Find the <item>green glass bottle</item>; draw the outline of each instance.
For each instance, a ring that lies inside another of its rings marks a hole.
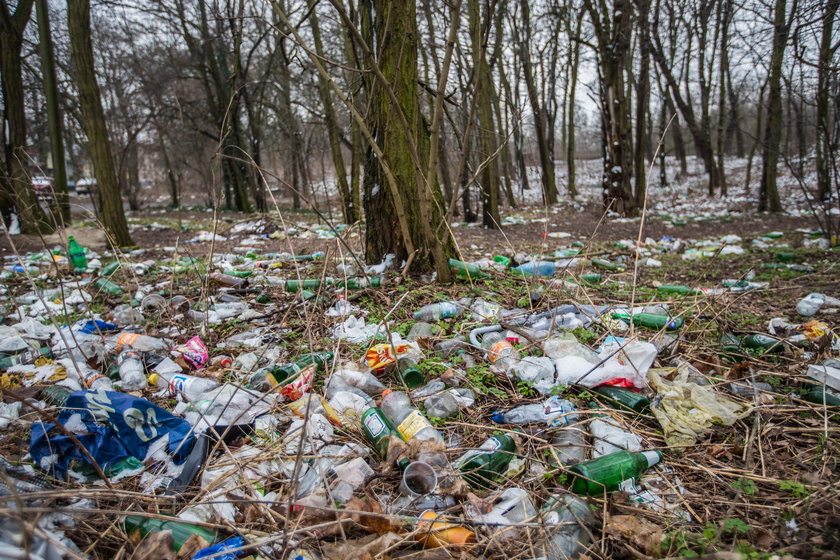
[[[230,269],[223,272],[229,276],[239,278],[245,278],[250,277],[253,273],[253,271],[243,271]]]
[[[354,290],[362,289],[372,287],[376,288],[381,286],[382,278],[378,276],[373,276],[371,277],[360,277],[348,278],[346,281],[340,280],[335,283],[336,287]]]
[[[68,236],[68,251],[67,251],[69,263],[75,272],[83,272],[87,270],[88,266],[87,259],[83,247],[77,243],[73,236]]]
[[[190,524],[173,518],[169,519],[161,519],[138,516],[126,516],[124,522],[125,532],[129,535],[138,530],[142,538],[152,533],[168,530],[172,532],[173,544],[173,551],[178,552],[188,539],[193,535],[197,535],[203,539],[209,544],[215,544],[221,536],[215,530]]]
[[[67,387],[59,385],[50,385],[43,388],[40,393],[40,398],[48,404],[60,408],[64,406],[69,396],[73,391],[73,390]]]
[[[688,286],[680,285],[662,285],[657,288],[657,293],[664,295],[696,295],[701,293],[698,289],[692,288]]]
[[[814,387],[801,397],[805,400],[820,405],[826,404],[825,405],[834,407],[836,406],[840,406],[840,398],[837,397],[825,391],[823,387]]]
[[[784,342],[780,339],[771,336],[760,334],[753,334],[742,337],[741,342],[744,348],[756,349],[760,349],[766,352],[777,353],[782,353],[785,349]]]
[[[666,316],[649,313],[638,313],[631,315],[626,312],[615,312],[612,314],[613,318],[624,320],[629,323],[632,319],[632,323],[636,326],[644,327],[654,329],[677,330],[683,326],[683,318],[673,318]]]
[[[120,265],[120,261],[114,261],[99,271],[99,277],[106,277],[111,275],[115,273],[117,269],[119,269]]]
[[[474,488],[487,488],[491,485],[494,478],[503,472],[515,456],[517,449],[516,442],[513,437],[507,434],[501,434],[490,437],[477,449],[468,451],[453,463],[453,467],[461,471],[464,479]]]
[[[265,294],[258,294],[255,299],[256,303],[264,304],[268,304],[272,302],[269,296]]]
[[[603,281],[603,276],[599,273],[588,273],[580,275],[580,280],[585,283],[594,285],[599,284]]]
[[[623,270],[624,267],[618,264],[605,259],[599,258],[593,258],[591,261],[592,265],[598,268],[609,271],[616,272]]]
[[[594,388],[594,391],[604,396],[607,404],[615,408],[623,409],[639,413],[644,414],[650,409],[650,400],[642,394],[621,387],[605,385]]]
[[[292,293],[305,290],[316,290],[322,286],[331,286],[334,282],[333,278],[329,277],[322,279],[305,279],[301,280],[291,279],[285,281],[285,290]]]
[[[0,352],[0,370],[4,371],[9,368],[16,365],[27,365],[32,364],[40,357],[52,358],[53,355],[49,346],[43,346],[36,342],[35,345],[25,350],[17,352]]]
[[[476,264],[467,263],[454,259],[449,259],[448,263],[452,271],[457,279],[465,280],[470,278],[474,280],[481,279],[488,279],[492,276],[482,271]]]
[[[397,429],[378,407],[372,406],[361,415],[361,428],[364,436],[377,452],[381,458],[386,458],[389,445],[390,435],[402,439]]]
[[[125,292],[122,287],[106,278],[101,277],[94,281],[93,285],[99,290],[103,291],[111,295],[121,295]]]
[[[404,382],[407,387],[412,388],[422,385],[425,379],[423,372],[417,367],[417,361],[410,357],[406,356],[398,358],[396,365],[396,371],[399,376]]]
[[[781,263],[788,263],[795,262],[798,258],[798,254],[791,252],[777,252],[774,256],[775,260]]]
[[[332,352],[323,352],[321,353],[311,353],[300,356],[292,363],[284,365],[274,365],[263,368],[254,373],[249,379],[247,384],[248,388],[261,391],[267,391],[276,385],[281,384],[286,384],[293,380],[301,371],[313,364],[315,364],[318,370],[323,370],[326,366],[333,358]]]
[[[571,490],[578,494],[597,495],[618,490],[621,483],[625,480],[638,477],[650,467],[660,462],[662,458],[660,451],[648,451],[637,453],[626,451],[620,451],[615,453],[571,466],[569,470],[572,475],[569,485]]]

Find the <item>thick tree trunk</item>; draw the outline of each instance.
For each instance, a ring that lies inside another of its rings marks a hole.
[[[818,196],[820,200],[826,200],[831,193],[831,161],[838,156],[833,151],[837,147],[832,145],[832,136],[830,128],[829,94],[830,82],[832,71],[830,67],[832,59],[832,34],[834,22],[840,6],[840,0],[828,0],[824,5],[822,20],[822,27],[820,47],[818,62],[818,84],[816,98],[816,165]],[[834,119],[840,119],[840,115],[836,115]]]
[[[762,163],[762,175],[760,185],[758,211],[782,212],[782,208],[777,185],[777,168],[779,156],[779,147],[782,128],[782,88],[781,79],[785,47],[787,42],[789,27],[786,21],[786,12],[787,4],[786,0],[776,0],[774,12],[774,23],[773,46],[770,63],[769,85],[767,119],[765,125],[764,141]]]
[[[577,15],[577,21],[574,34],[570,39],[571,43],[570,61],[569,96],[567,111],[566,157],[567,169],[567,190],[570,197],[575,198],[578,193],[576,183],[576,132],[575,128],[576,120],[575,116],[576,102],[576,91],[578,79],[578,73],[580,58],[580,44],[579,40],[583,18],[582,12]],[[570,25],[566,28],[571,30]]]
[[[645,168],[648,143],[646,131],[647,116],[649,111],[650,81],[650,49],[649,22],[650,0],[635,0],[638,16],[636,21],[639,31],[640,69],[636,85],[637,98],[636,103],[636,133],[634,145],[635,150],[634,157],[635,201],[637,206],[641,208],[644,204],[646,196],[647,181]]]
[[[52,231],[52,226],[45,215],[33,190],[28,168],[26,121],[21,55],[24,30],[31,15],[33,0],[21,0],[17,5],[15,12],[11,14],[6,3],[0,3],[0,77],[2,81],[5,110],[4,114],[7,131],[5,161],[6,172],[0,182],[3,193],[4,218],[8,220],[12,207],[17,211],[22,231],[26,233],[47,233]]]
[[[56,200],[64,224],[69,224],[71,219],[69,202],[63,138],[62,116],[60,111],[56,78],[55,64],[49,18],[47,0],[37,0],[37,19],[39,32],[40,50],[50,143],[52,162],[54,185]]]

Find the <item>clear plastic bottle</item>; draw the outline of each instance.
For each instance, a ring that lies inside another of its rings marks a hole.
[[[105,374],[95,370],[91,370],[84,374],[84,384],[91,390],[99,391],[97,390],[113,391],[114,389],[112,382]]]
[[[552,436],[550,442],[554,451],[551,456],[551,461],[553,462],[555,454],[560,463],[565,466],[576,464],[580,462],[585,461],[588,449],[588,432],[583,424],[573,425],[561,429]]]
[[[414,439],[424,441],[433,441],[443,443],[443,438],[426,417],[422,415],[418,409],[413,406],[409,397],[405,392],[387,390],[383,392],[380,408],[396,427],[402,438],[406,441]]]
[[[129,350],[125,350],[118,356],[119,374],[121,381],[121,388],[126,391],[136,391],[145,388],[148,384],[143,361],[139,353]]]
[[[367,394],[372,396],[381,394],[386,388],[373,374],[368,371],[361,371],[350,367],[346,367],[336,370],[333,374],[333,378],[340,378],[346,383],[351,386],[361,390]]]
[[[130,333],[122,333],[108,339],[107,344],[107,350],[112,351],[121,352],[126,346],[136,351],[141,352],[169,351],[171,344],[164,339],[140,334]]]
[[[520,360],[520,354],[505,337],[503,332],[491,332],[482,336],[481,346],[488,354],[489,362],[507,373]]]
[[[201,400],[203,395],[219,386],[217,382],[210,379],[198,377],[180,373],[176,374],[160,373],[154,373],[149,376],[149,383],[168,390],[169,396],[175,396],[180,394],[190,401],[194,401]]]
[[[505,412],[496,412],[490,417],[494,422],[506,424],[543,423],[553,426],[563,426],[575,423],[579,417],[574,413],[576,409],[570,401],[553,396],[543,403],[523,405],[516,407]]]
[[[556,528],[543,544],[546,560],[570,560],[576,558],[590,544],[592,537],[591,529],[595,520],[592,511],[586,502],[570,494],[553,497],[547,501],[542,511],[546,524],[554,524]]]
[[[460,316],[469,306],[472,301],[471,298],[464,298],[456,301],[443,302],[425,305],[418,310],[414,312],[414,318],[419,321],[432,322],[448,318]]]
[[[446,391],[429,397],[425,399],[424,404],[426,411],[429,416],[441,418],[446,418],[455,414],[458,410],[459,406],[457,400],[450,392]]]

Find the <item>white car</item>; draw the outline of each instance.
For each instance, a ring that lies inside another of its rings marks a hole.
[[[76,182],[76,194],[81,195],[90,194],[96,190],[97,184],[96,179],[92,178],[83,178]]]

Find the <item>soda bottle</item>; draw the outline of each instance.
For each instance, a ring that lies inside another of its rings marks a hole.
[[[93,283],[94,287],[111,295],[122,295],[124,292],[123,288],[117,284],[104,277],[100,277]]]
[[[540,548],[544,548],[546,560],[568,560],[576,558],[589,544],[591,540],[591,529],[595,521],[594,515],[588,504],[579,498],[569,494],[554,496],[545,503],[541,512],[545,523],[554,525],[554,530],[549,529],[551,535],[545,540]]]
[[[380,408],[385,415],[396,427],[402,439],[408,442],[413,439],[424,441],[432,441],[443,443],[443,438],[426,417],[422,415],[418,409],[413,406],[407,394],[401,391],[385,390],[382,394],[382,399],[380,403]]]
[[[398,431],[380,408],[371,405],[361,416],[361,429],[363,434],[368,441],[378,453],[381,458],[386,458],[389,445],[389,438],[392,436],[401,437]]]
[[[481,347],[487,352],[490,363],[507,372],[519,361],[520,357],[519,353],[505,337],[503,333],[499,332],[490,332],[482,336]]]
[[[549,261],[530,261],[512,269],[512,270],[523,276],[553,276],[556,272],[557,268],[556,263]]]
[[[119,376],[121,380],[121,388],[126,391],[133,391],[140,390],[146,387],[148,383],[142,358],[138,352],[129,350],[125,350],[118,356],[119,372]]]
[[[114,389],[112,382],[106,375],[96,370],[90,370],[84,374],[84,384],[91,390],[97,390],[113,391]]]
[[[51,406],[60,407],[64,406],[69,396],[73,391],[72,389],[61,385],[50,385],[42,388],[40,395],[40,399],[44,401]]]
[[[583,425],[567,426],[561,429],[551,437],[550,443],[554,451],[548,460],[553,463],[555,455],[560,464],[567,466],[576,464],[585,460],[588,449],[588,433]]]
[[[181,521],[176,518],[161,519],[138,516],[125,516],[124,525],[126,533],[130,535],[137,530],[143,538],[152,533],[169,530],[172,534],[174,551],[178,552],[188,539],[196,534],[210,544],[215,543],[219,538],[218,533],[211,529],[197,526]]]
[[[592,265],[598,268],[609,271],[616,272],[623,270],[622,266],[618,264],[605,259],[599,258],[593,258],[591,261]]]
[[[423,384],[425,377],[422,371],[417,366],[416,360],[410,356],[398,357],[396,364],[396,369],[400,378],[401,378],[407,387],[412,388],[417,387]]]
[[[155,372],[151,374],[148,379],[150,384],[166,389],[169,396],[183,395],[188,401],[196,401],[201,400],[202,395],[216,388],[220,385],[214,380],[180,373],[175,374]]]
[[[780,339],[762,334],[754,334],[743,337],[741,340],[742,345],[747,348],[754,349],[759,349],[767,352],[776,353],[780,353],[784,352],[785,348],[784,342]]]
[[[72,268],[76,272],[82,272],[87,270],[88,265],[86,256],[83,248],[75,241],[74,236],[68,236],[68,259]]]
[[[373,276],[369,277],[362,277],[348,278],[346,281],[340,280],[335,283],[336,287],[352,290],[356,290],[371,287],[380,287],[382,282],[382,278],[378,276]]]
[[[292,293],[300,291],[313,290],[319,289],[322,286],[330,286],[335,282],[330,276],[323,279],[308,279],[298,280],[294,279],[286,280],[284,285],[286,291]]]
[[[492,483],[493,479],[504,471],[517,452],[516,442],[512,436],[505,434],[501,434],[490,437],[477,449],[468,451],[456,460],[452,466],[461,471],[464,479],[474,488],[486,488]]]
[[[171,345],[163,339],[140,334],[130,333],[124,333],[111,337],[107,342],[107,347],[109,351],[121,352],[126,346],[138,352],[149,352],[168,351]]]
[[[488,279],[492,277],[490,275],[480,270],[480,268],[476,265],[471,263],[467,263],[454,259],[449,259],[448,263],[450,268],[457,279],[467,280]]]
[[[637,453],[626,451],[620,451],[572,466],[569,470],[572,475],[569,486],[572,491],[578,494],[597,495],[618,490],[621,483],[625,480],[638,478],[644,471],[660,462],[662,458],[660,451],[648,451]]]
[[[414,318],[419,321],[433,322],[438,320],[456,317],[460,316],[469,306],[472,302],[472,298],[466,298],[456,301],[444,302],[425,305],[418,310],[414,312]]]
[[[104,277],[109,276],[115,273],[120,266],[120,261],[118,260],[111,263],[99,271],[99,276]]]
[[[664,295],[696,295],[701,293],[700,291],[690,287],[682,285],[660,285],[657,289],[657,293]]]
[[[239,288],[246,288],[249,282],[246,278],[240,278],[223,273],[214,272],[210,274],[208,278],[212,284],[228,287]]]

